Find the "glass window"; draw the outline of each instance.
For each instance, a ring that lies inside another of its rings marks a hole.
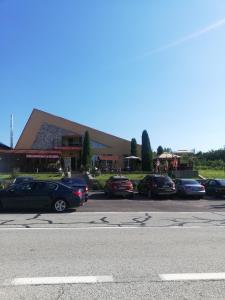
[[[46,188],[49,190],[56,190],[58,186],[56,185],[58,184],[52,183],[47,183]]]
[[[223,186],[225,186],[225,180],[218,180],[219,184]]]
[[[107,146],[103,144],[99,143],[95,141],[90,140],[92,141],[90,141],[91,148],[107,148]]]
[[[209,183],[209,186],[215,186],[216,184],[215,180],[211,180]]]
[[[18,190],[26,191],[30,191],[33,190],[34,186],[34,183],[25,183],[21,184],[19,187],[18,185]]]

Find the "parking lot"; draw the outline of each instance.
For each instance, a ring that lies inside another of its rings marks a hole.
[[[225,198],[214,198],[205,196],[204,198],[200,200],[184,198],[177,198],[171,199],[163,198],[159,198],[152,200],[140,195],[135,195],[134,199],[129,199],[117,197],[113,198],[107,198],[103,192],[92,192],[87,203],[82,207],[78,208],[77,211],[82,212],[129,212],[136,211],[140,212],[145,211],[151,211],[174,212],[186,212],[213,211],[225,211]]]

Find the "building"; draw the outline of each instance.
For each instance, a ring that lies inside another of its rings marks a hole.
[[[115,168],[123,168],[124,164],[124,158],[130,154],[130,141],[106,133],[62,118],[34,108],[14,149],[6,150],[0,150],[0,155],[6,161],[4,169],[6,171],[6,166],[17,168],[21,171],[51,171],[61,166],[65,169],[69,169],[73,171],[80,170],[81,164],[81,155],[83,139],[85,131],[88,131],[90,136],[92,152],[92,161],[93,165],[106,169]],[[141,146],[138,144],[138,156],[141,152]]]

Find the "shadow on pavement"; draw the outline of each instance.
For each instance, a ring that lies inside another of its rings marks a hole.
[[[48,209],[3,209],[1,210],[0,211],[0,215],[3,214],[38,214],[50,214],[48,213],[57,214],[64,214],[62,213],[58,213],[52,210]],[[65,213],[73,213],[77,211],[76,209],[69,209],[64,212]]]
[[[223,204],[219,205],[221,204],[217,205],[210,205],[210,209],[220,209],[225,208],[225,204],[221,205]]]
[[[139,201],[150,201],[154,200],[158,201],[173,200],[173,198],[169,198],[164,196],[165,197],[154,197],[150,199],[149,199],[146,197],[137,193],[138,194],[135,194],[133,198],[124,197],[118,196],[107,197],[104,193],[104,192],[97,192],[89,196],[89,199],[92,200],[100,200],[105,201],[120,200]]]

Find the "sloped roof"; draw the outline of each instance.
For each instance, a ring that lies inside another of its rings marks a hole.
[[[0,149],[9,149],[11,148],[6,145],[0,142]]]
[[[34,108],[29,118],[19,139],[15,147],[17,149],[31,149],[37,135],[42,125],[46,123],[55,126],[59,127],[74,133],[75,134],[84,135],[85,131],[88,130],[90,135],[90,139],[108,146],[108,148],[111,148],[109,153],[115,153],[117,148],[121,149],[119,150],[125,154],[130,152],[130,141],[112,135],[92,128],[57,116],[51,114]],[[139,152],[141,146],[137,145]]]

